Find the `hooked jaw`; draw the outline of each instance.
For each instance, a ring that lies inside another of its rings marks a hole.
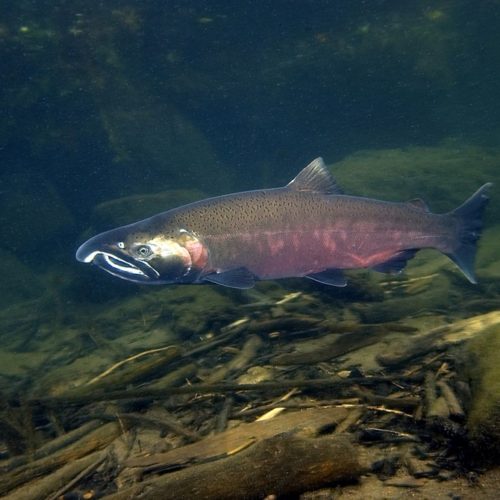
[[[123,229],[115,230],[95,236],[80,246],[76,253],[77,260],[84,263],[92,263],[114,276],[130,281],[143,284],[162,284],[186,282],[195,282],[206,262],[208,255],[206,249],[196,237],[187,231],[181,229],[176,238],[166,237],[159,235],[142,239],[134,238],[132,244]]]
[[[116,245],[102,244],[98,236],[91,239],[80,246],[76,253],[76,259],[81,262],[94,264],[112,275],[131,281],[141,283],[151,283],[158,282],[160,275],[155,269],[146,262],[135,259],[120,250]]]

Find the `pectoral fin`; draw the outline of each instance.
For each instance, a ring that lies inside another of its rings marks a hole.
[[[213,273],[203,277],[203,280],[228,287],[240,289],[247,289],[252,288],[255,284],[255,278],[253,274],[244,267],[241,267],[218,273]]]
[[[312,274],[305,276],[305,277],[324,284],[332,286],[340,287],[344,287],[347,285],[347,281],[341,270],[335,269],[330,269],[317,273]]]

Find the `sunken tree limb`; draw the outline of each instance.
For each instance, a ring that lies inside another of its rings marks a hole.
[[[306,438],[283,433],[260,441],[231,456],[160,476],[106,497],[107,500],[148,499],[174,500],[193,498],[200,500],[216,499],[221,500],[264,498],[269,495],[292,495],[326,486],[333,483],[357,478],[362,471],[355,449],[343,436],[312,438]]]

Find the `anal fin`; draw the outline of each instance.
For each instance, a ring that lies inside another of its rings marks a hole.
[[[404,250],[397,253],[390,259],[377,265],[372,267],[372,269],[379,272],[396,274],[401,272],[407,264],[408,260],[414,257],[418,249],[412,249],[408,250]]]

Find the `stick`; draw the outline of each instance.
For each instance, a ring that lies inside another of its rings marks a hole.
[[[83,478],[92,472],[102,463],[103,463],[107,456],[107,451],[98,452],[86,458],[88,462],[90,459],[97,455],[97,459],[93,462],[70,481],[51,496],[47,500],[56,500],[59,498],[67,491],[76,484]],[[41,493],[38,490],[37,494]]]
[[[222,410],[217,417],[216,424],[215,432],[218,433],[222,432],[226,429],[229,416],[231,412],[232,406],[233,408],[234,399],[231,395],[225,398]]]
[[[76,442],[69,446],[45,458],[40,459],[21,467],[3,475],[0,485],[0,496],[16,487],[42,475],[48,474],[57,468],[77,459],[81,458],[98,449],[102,449],[111,443],[121,432],[120,427],[114,423],[108,423],[94,430]],[[15,498],[23,498],[19,496]]]
[[[88,456],[69,462],[56,471],[37,480],[31,482],[15,490],[3,498],[7,500],[37,500],[43,498],[53,500],[57,498],[102,463],[108,454],[104,451],[98,451]]]
[[[269,410],[281,407],[289,409],[319,408],[334,406],[341,406],[346,404],[359,405],[360,403],[359,398],[348,398],[350,399],[323,400],[303,402],[287,402],[287,401],[268,404],[253,408],[244,408],[232,416],[237,417],[245,417],[263,413]]]
[[[218,382],[224,379],[232,372],[240,370],[248,365],[251,360],[255,357],[259,349],[263,343],[261,339],[257,335],[253,335],[248,338],[240,352],[231,360],[225,365],[214,371],[207,377],[206,382],[211,383]]]
[[[7,472],[34,460],[37,460],[48,456],[67,446],[68,446],[89,434],[97,428],[102,426],[102,422],[96,420],[92,420],[61,436],[55,438],[46,444],[35,450],[32,454],[14,457],[6,462],[2,462],[0,473]]]
[[[43,404],[49,406],[63,406],[69,404],[84,404],[105,401],[129,399],[142,399],[146,398],[163,399],[172,395],[187,394],[200,394],[225,393],[251,391],[262,392],[274,392],[293,388],[312,389],[331,389],[353,384],[368,385],[383,382],[393,382],[394,380],[410,382],[418,382],[423,379],[420,375],[414,376],[401,376],[397,377],[385,376],[355,377],[347,379],[338,378],[287,380],[275,382],[263,382],[255,384],[222,383],[208,384],[196,384],[179,387],[168,387],[156,390],[140,389],[125,391],[96,392],[90,395],[72,395],[36,398],[27,400],[27,404],[36,405]]]
[[[171,349],[177,349],[176,346],[171,345],[165,347],[147,350],[128,357],[128,358],[116,363],[112,366],[103,372],[99,375],[88,381],[86,385],[90,385],[95,383],[104,377],[108,375],[121,366],[127,363],[137,359],[141,357],[155,353],[160,352]]]
[[[101,413],[91,415],[95,418],[108,421],[118,421],[120,420],[129,421],[144,427],[152,428],[156,428],[169,431],[193,441],[200,439],[200,435],[195,432],[188,429],[183,426],[171,415],[163,413],[160,418],[156,418],[132,413],[123,413],[111,414]]]

